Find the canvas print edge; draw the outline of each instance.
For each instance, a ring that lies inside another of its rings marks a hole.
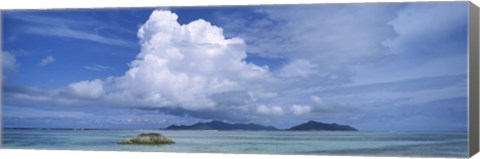
[[[473,43],[474,44],[478,44],[478,38],[478,34],[473,34],[477,36],[473,36],[469,38],[470,48],[469,46],[470,52],[470,63],[469,67],[474,69],[470,69],[470,89],[469,94],[470,92],[470,97],[478,97],[478,88],[474,86],[478,86],[478,82],[471,82],[474,81],[478,81],[478,60],[474,60],[478,58],[478,47],[474,47]],[[470,130],[469,128],[470,134],[470,155],[473,156],[478,150],[478,113],[474,113],[478,111],[478,98],[469,98],[469,103]],[[470,28],[469,34],[472,35],[472,30],[478,32],[478,24],[474,23],[472,24],[472,18],[478,22],[478,12],[478,8],[473,8],[473,2],[470,9],[470,15],[477,15],[476,18],[473,16],[471,16],[469,22],[469,26],[474,26]],[[2,142],[1,133],[0,135],[0,147]],[[0,117],[0,127],[2,126],[1,119]],[[2,112],[0,109],[0,116]],[[471,14],[476,12],[477,14]],[[473,131],[474,135],[471,135]],[[1,19],[1,12],[0,17]],[[0,95],[1,97],[1,90]],[[0,49],[1,51],[1,46]]]
[[[471,2],[469,4],[469,87],[469,121],[469,149],[470,157],[478,153],[479,149],[479,144],[480,140],[479,135],[480,125],[479,110],[480,112],[479,105],[479,71],[480,66],[479,57],[479,8]]]

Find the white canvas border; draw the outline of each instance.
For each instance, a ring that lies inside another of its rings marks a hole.
[[[144,7],[171,6],[171,7],[178,6],[202,6],[247,5],[277,4],[300,4],[323,3],[363,3],[386,2],[432,2],[432,0],[262,0],[261,1],[257,0],[225,0],[221,1],[217,0],[204,0],[200,1],[190,0],[177,0],[173,1],[157,0],[83,0],[0,0],[0,9],[6,10],[15,9],[55,9],[78,8],[121,8]],[[433,0],[438,2],[443,1],[467,1],[465,0]]]
[[[257,0],[226,0],[222,1],[216,0],[204,0],[200,1],[190,0],[178,0],[174,1],[156,0],[77,0],[0,0],[0,10],[47,9],[94,8],[120,8],[170,6],[204,6],[247,5],[278,4],[300,4],[323,3],[360,3],[391,2],[432,2],[428,0],[265,0],[261,1]],[[167,158],[171,159],[178,158],[199,158],[220,159],[229,158],[229,159],[252,158],[290,159],[313,159],[321,158],[344,159],[356,158],[363,159],[397,159],[406,157],[382,157],[340,156],[331,156],[277,155],[229,154],[219,154],[179,153],[145,152],[90,151],[53,150],[30,150],[8,149],[0,149],[0,157],[20,159],[47,158],[51,159],[62,158],[80,159],[91,158],[140,159],[150,159]],[[480,0],[472,0],[472,2],[478,5]],[[472,158],[480,159],[478,154]],[[433,0],[436,1],[452,1],[450,0]],[[0,129],[2,123],[0,118]],[[0,134],[0,145],[1,143],[1,132]],[[1,20],[0,22],[0,31],[1,29]],[[0,52],[2,49],[0,44],[0,46]],[[0,116],[2,112],[0,108]],[[1,97],[1,89],[0,94]]]

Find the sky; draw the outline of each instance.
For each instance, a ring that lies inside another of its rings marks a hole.
[[[262,6],[111,9],[3,11],[2,60],[3,74],[2,119],[5,128],[96,128],[119,129],[152,129],[163,128],[173,124],[185,125],[213,120],[219,120],[232,123],[255,123],[286,128],[311,120],[349,125],[363,131],[467,131],[467,62],[468,2],[431,2],[427,3],[386,3]]]

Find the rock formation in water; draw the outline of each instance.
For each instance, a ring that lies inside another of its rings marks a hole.
[[[148,145],[155,145],[168,144],[172,144],[176,143],[172,140],[158,133],[143,133],[133,138],[129,139],[119,142],[119,144],[131,144]]]

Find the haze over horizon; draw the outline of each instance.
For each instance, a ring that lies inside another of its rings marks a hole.
[[[467,58],[468,2],[432,2],[422,3],[329,4],[288,6],[210,7],[143,9],[110,9],[31,11],[4,11],[3,16],[3,92],[2,119],[4,127],[144,129],[161,128],[174,124],[186,125],[217,120],[233,123],[254,123],[273,126],[283,129],[311,120],[349,125],[363,131],[467,131]]]

